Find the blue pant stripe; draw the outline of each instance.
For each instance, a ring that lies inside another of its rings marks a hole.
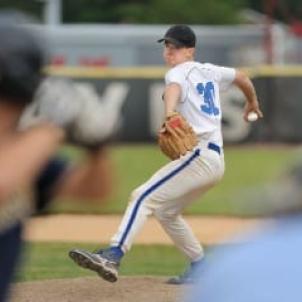
[[[181,165],[177,168],[161,179],[154,184],[141,195],[138,199],[131,215],[129,221],[127,225],[124,233],[122,237],[118,246],[122,247],[127,236],[135,219],[140,206],[145,198],[163,184],[170,179],[176,175],[191,163],[194,159],[200,155],[200,149],[197,149],[191,157]]]

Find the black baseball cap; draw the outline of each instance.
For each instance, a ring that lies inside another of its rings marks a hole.
[[[196,36],[192,29],[189,26],[185,25],[174,25],[168,29],[163,38],[159,39],[157,42],[162,43],[160,42],[170,43],[180,48],[183,47],[187,48],[191,48],[195,47],[196,41]]]
[[[0,20],[0,91],[0,97],[4,97],[18,103],[27,103],[31,102],[33,95],[39,84],[43,76],[42,68],[44,67],[45,59],[43,46],[41,44],[39,39],[31,32],[20,25],[8,24],[2,24]]]

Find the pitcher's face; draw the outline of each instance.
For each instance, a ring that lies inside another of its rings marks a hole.
[[[194,48],[190,48],[180,47],[182,48],[177,47],[171,43],[165,43],[163,51],[163,57],[165,62],[168,66],[173,67],[184,62],[193,60],[194,56]]]

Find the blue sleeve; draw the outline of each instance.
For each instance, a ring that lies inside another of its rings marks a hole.
[[[50,160],[46,166],[42,171],[36,182],[35,187],[36,208],[38,212],[44,209],[48,204],[52,196],[52,190],[54,186],[67,168],[68,164],[68,160],[61,158],[55,158]]]

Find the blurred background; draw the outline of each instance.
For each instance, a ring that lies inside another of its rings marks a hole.
[[[202,203],[197,203],[189,213],[240,214],[263,213],[262,198],[257,204],[259,187],[274,181],[284,174],[288,180],[287,169],[296,165],[294,160],[299,159],[299,144],[302,140],[301,120],[302,104],[300,100],[302,93],[301,79],[302,75],[302,3],[298,0],[235,0],[189,0],[175,0],[172,7],[169,0],[124,1],[114,0],[33,0],[29,1],[13,0],[0,0],[0,20],[15,20],[44,37],[49,55],[48,73],[71,78],[78,82],[84,83],[104,100],[123,104],[120,114],[120,121],[112,149],[116,171],[117,188],[104,207],[86,211],[122,213],[129,191],[150,176],[165,160],[155,146],[156,134],[162,122],[163,107],[161,101],[165,69],[161,54],[161,46],[155,41],[163,35],[170,24],[183,23],[192,25],[198,39],[196,60],[241,68],[251,76],[255,85],[265,118],[255,123],[246,123],[242,118],[243,96],[235,87],[223,95],[223,131],[227,157],[227,170],[225,179],[220,187],[207,195]],[[73,148],[62,152],[81,158],[81,152]],[[67,204],[59,202],[59,212]],[[77,211],[73,204],[67,211]],[[127,174],[131,168],[131,177]]]
[[[242,68],[250,75],[256,88],[264,118],[254,123],[245,123],[242,117],[244,99],[242,94],[233,88],[222,96],[223,116],[223,129],[226,159],[226,173],[222,182],[202,199],[192,205],[185,213],[193,215],[224,215],[245,217],[271,215],[277,212],[296,210],[302,206],[301,176],[302,106],[302,0],[89,0],[0,0],[0,20],[15,20],[46,38],[49,57],[48,74],[71,78],[80,83],[84,83],[99,95],[102,99],[123,104],[117,133],[110,145],[115,180],[113,193],[100,205],[65,200],[54,203],[48,213],[88,213],[123,214],[131,190],[143,182],[167,160],[160,152],[156,144],[156,134],[162,122],[163,108],[161,98],[165,69],[161,55],[162,47],[155,41],[162,36],[171,24],[190,24],[196,33],[198,42],[196,57],[198,61]],[[61,153],[80,161],[83,155],[81,150],[68,145]]]
[[[206,0],[173,1],[173,8],[169,0],[128,1],[90,0],[34,0],[30,1],[12,0],[1,0],[0,5],[2,18],[14,18],[47,38],[51,73],[72,77],[79,81],[84,81],[95,87],[102,96],[112,98],[123,98],[124,104],[123,120],[118,141],[147,142],[155,138],[157,130],[161,122],[161,104],[158,100],[162,90],[162,79],[165,71],[162,67],[161,46],[156,41],[166,30],[169,24],[180,23],[192,24],[198,38],[196,59],[204,62],[244,68],[250,73],[254,80],[265,117],[261,123],[247,124],[242,120],[240,113],[244,100],[241,94],[233,88],[224,97],[224,137],[226,143],[251,142],[300,142],[302,134],[298,129],[301,122],[299,97],[302,89],[299,83],[302,70],[299,66],[302,62],[302,4],[297,0],[264,0],[260,1],[244,0],[213,0],[210,5]]]
[[[147,178],[166,161],[155,145],[157,132],[162,122],[163,107],[161,101],[165,70],[161,55],[161,46],[155,41],[163,35],[170,24],[183,23],[192,25],[198,37],[196,60],[241,68],[251,76],[255,85],[265,118],[255,123],[247,123],[241,118],[244,99],[241,93],[234,88],[223,95],[223,130],[227,157],[227,173],[222,185],[206,196],[204,201],[193,206],[188,212],[192,214],[216,213],[227,214],[263,214],[262,198],[257,204],[257,195],[263,185],[285,177],[287,182],[292,176],[292,166],[297,170],[295,161],[299,159],[299,145],[302,140],[301,123],[302,104],[300,100],[302,93],[301,77],[302,72],[302,5],[300,0],[235,0],[185,0],[175,0],[172,7],[169,0],[124,1],[114,0],[32,0],[28,1],[14,0],[0,0],[0,17],[2,21],[14,20],[44,37],[49,57],[48,73],[71,78],[88,87],[102,99],[124,104],[121,109],[118,128],[111,149],[116,172],[116,189],[104,207],[97,208],[97,212],[119,213],[123,210],[129,191]],[[61,151],[81,159],[81,151],[74,148]],[[61,203],[55,211],[64,211],[66,203]],[[65,211],[77,211],[74,205]]]

